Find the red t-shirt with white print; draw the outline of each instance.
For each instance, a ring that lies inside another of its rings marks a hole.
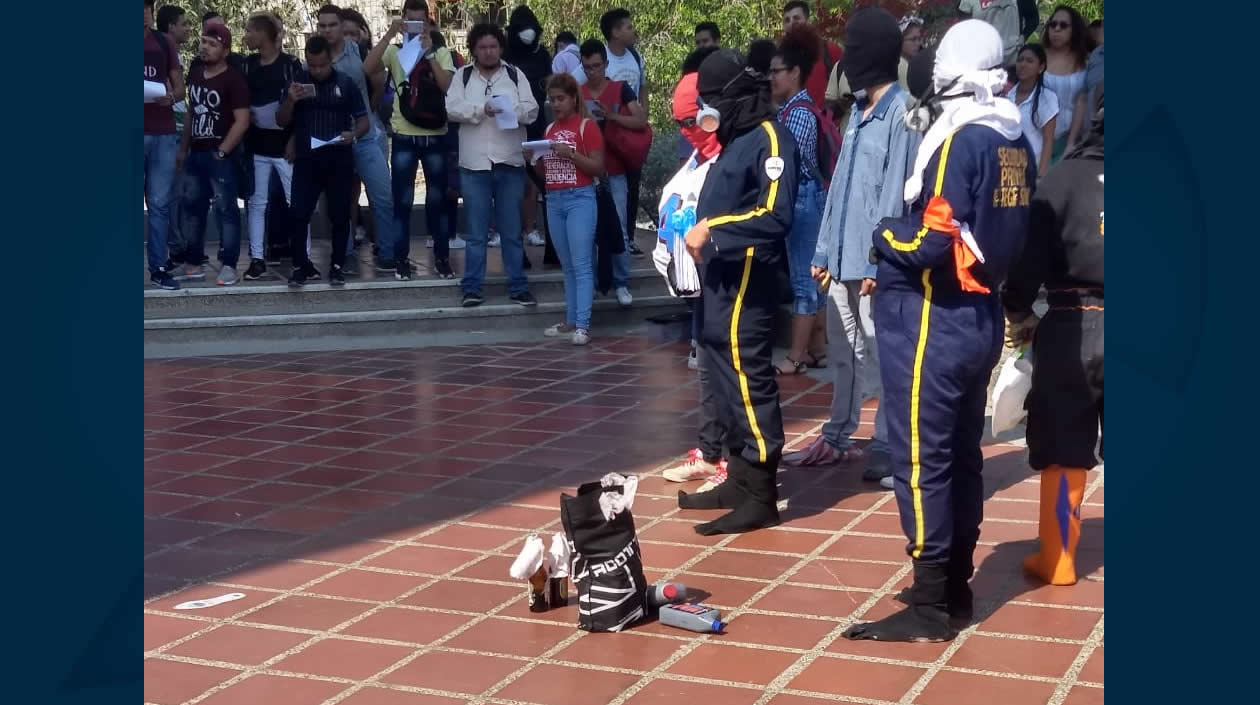
[[[578,153],[589,156],[594,150],[603,150],[604,146],[603,137],[595,121],[576,114],[564,120],[559,120],[549,125],[545,133],[545,139],[572,146]],[[593,185],[593,177],[582,171],[573,161],[548,154],[543,160],[546,189],[552,191]]]

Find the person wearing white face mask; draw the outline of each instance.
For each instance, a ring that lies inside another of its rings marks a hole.
[[[541,41],[542,28],[537,18],[528,6],[522,5],[512,11],[507,29],[508,45],[503,58],[508,63],[519,68],[523,72],[540,107],[546,104],[546,83],[552,72],[552,57]],[[545,241],[537,227],[538,200],[541,184],[536,173],[531,169],[527,173],[521,216],[522,236],[527,245],[535,246],[544,245]],[[542,139],[544,130],[548,122],[540,109],[538,117],[531,123],[525,126],[528,139],[532,141]]]

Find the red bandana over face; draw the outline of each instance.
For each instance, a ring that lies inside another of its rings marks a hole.
[[[673,118],[677,121],[694,120],[699,110],[697,83],[699,73],[691,73],[682,77],[674,90],[672,105]],[[680,126],[681,133],[688,142],[699,151],[702,161],[710,159],[717,155],[721,150],[716,134],[704,131],[697,125],[691,124],[687,126]]]

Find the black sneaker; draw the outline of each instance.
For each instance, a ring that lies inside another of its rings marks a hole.
[[[288,286],[292,288],[301,288],[307,283],[307,277],[302,267],[294,267],[288,281]]]
[[[378,257],[375,262],[375,269],[377,273],[391,273],[396,271],[396,263],[391,259]]]
[[[348,256],[342,268],[342,273],[346,276],[359,276],[359,264],[356,256]]]
[[[530,292],[526,291],[519,294],[513,295],[509,298],[514,302],[527,307],[532,307],[537,305],[537,302]]]
[[[481,305],[484,300],[480,293],[466,292],[463,297],[462,302],[462,307],[475,307]]]
[[[329,279],[329,284],[332,286],[345,286],[345,276],[342,267],[334,264],[330,266]]]
[[[410,262],[406,260],[402,260],[397,263],[395,270],[395,279],[402,281],[409,281],[412,276],[412,271]]]
[[[321,274],[317,268],[309,261],[302,265],[302,271],[305,278],[309,280],[316,281],[321,280]]]
[[[266,275],[267,269],[264,260],[258,259],[251,259],[251,263],[244,275],[244,279],[249,280],[257,280]]]
[[[641,249],[638,246],[633,240],[627,246],[627,252],[634,256],[642,256],[646,253]]]
[[[159,269],[151,274],[151,282],[158,288],[171,291],[180,289],[180,285],[172,275],[164,269]]]
[[[439,278],[448,280],[456,278],[448,260],[443,259],[436,260],[434,269]]]

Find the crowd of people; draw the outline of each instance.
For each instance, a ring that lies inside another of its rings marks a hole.
[[[744,52],[722,47],[719,26],[701,22],[672,94],[670,111],[680,131],[680,168],[661,196],[655,261],[672,290],[692,304],[693,366],[701,372],[699,445],[663,474],[670,482],[705,480],[696,492],[677,495],[682,508],[729,510],[695,529],[702,535],[745,532],[778,524],[777,468],[862,463],[862,477],[894,491],[914,566],[914,585],[900,596],[908,610],[846,631],[848,638],[905,641],[950,639],[971,614],[970,580],[983,500],[981,448],[988,385],[1003,345],[1032,346],[1037,362],[1028,403],[1030,463],[1042,472],[1041,551],[1026,563],[1029,571],[1055,584],[1071,584],[1086,470],[1101,456],[1103,263],[1102,22],[1090,27],[1076,10],[1060,5],[1040,29],[1041,44],[1026,41],[1038,28],[1035,6],[1013,0],[959,3],[964,18],[925,50],[924,22],[870,7],[851,15],[842,47],[819,36],[804,0],[784,5],[782,37],[754,41]],[[649,97],[632,14],[615,8],[600,19],[601,40],[559,31],[551,53],[541,45],[542,27],[527,6],[512,11],[507,28],[478,23],[467,35],[467,64],[431,25],[426,2],[407,0],[401,14],[375,44],[359,14],[325,5],[301,62],[277,49],[278,20],[264,13],[249,20],[246,58],[231,53],[231,32],[213,17],[203,20],[200,56],[185,73],[174,50],[188,32],[182,14],[166,6],[151,29],[153,0],[146,0],[145,76],[168,90],[145,107],[145,186],[149,209],[148,264],[158,287],[205,275],[202,251],[206,214],[213,200],[221,231],[219,284],[234,284],[240,236],[236,197],[249,176],[250,279],[260,274],[273,171],[290,214],[282,225],[296,287],[321,275],[309,256],[309,219],[321,193],[332,221],[331,285],[344,283],[355,238],[350,212],[356,177],[367,191],[376,222],[377,269],[409,279],[409,216],[416,170],[423,169],[436,273],[450,279],[455,198],[462,198],[468,224],[463,305],[480,305],[492,225],[501,247],[511,301],[531,306],[523,244],[536,242],[536,196],[545,203],[547,242],[563,270],[567,316],[544,333],[589,343],[594,292],[607,282],[628,306],[628,258],[641,253],[632,239]],[[826,367],[833,382],[830,418],[809,445],[785,456],[777,377]],[[790,297],[793,313],[788,354],[774,361],[776,311]],[[863,401],[878,398],[872,442],[861,450],[855,443]],[[673,242],[666,226],[686,207],[694,207],[695,222]],[[679,262],[694,262],[700,289],[683,292],[676,277]],[[1031,309],[1043,288],[1050,308],[1043,321]],[[182,223],[181,246],[169,246],[173,221]]]

